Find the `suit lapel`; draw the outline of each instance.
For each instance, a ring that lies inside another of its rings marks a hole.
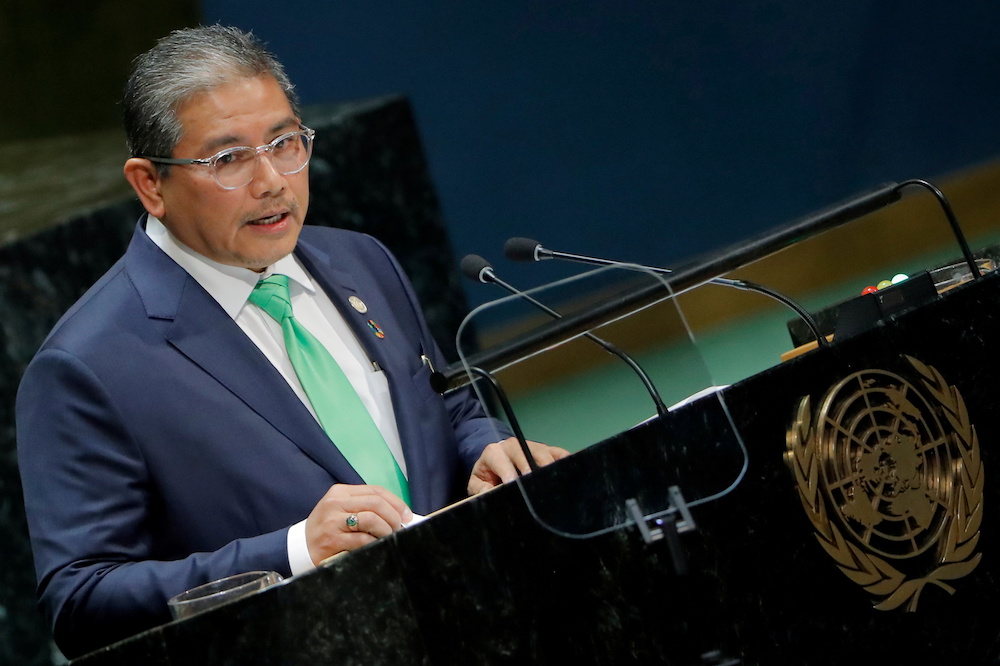
[[[376,362],[384,370],[393,365],[387,355],[388,348],[374,333],[368,324],[368,316],[357,311],[350,304],[350,299],[353,295],[368,303],[370,298],[359,292],[355,281],[351,275],[337,269],[332,265],[329,256],[318,251],[312,246],[300,240],[295,253],[312,276],[327,295],[349,326],[370,360]]]
[[[201,368],[224,388],[234,394],[339,481],[360,484],[361,478],[332,443],[280,374],[210,295],[180,267],[165,255],[139,227],[126,255],[126,268],[146,306],[148,317],[171,321],[166,327],[165,341]]]

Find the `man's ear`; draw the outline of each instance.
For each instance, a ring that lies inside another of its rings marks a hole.
[[[149,214],[162,219],[165,213],[165,206],[160,189],[162,179],[155,164],[146,159],[138,158],[129,158],[124,165],[124,176],[136,193],[143,206]]]

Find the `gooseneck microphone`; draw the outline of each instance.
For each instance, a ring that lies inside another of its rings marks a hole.
[[[561,319],[562,315],[539,301],[530,295],[518,289],[497,276],[490,262],[478,255],[472,254],[464,256],[460,264],[461,270],[471,280],[485,284],[492,283],[497,285],[512,294],[526,301],[555,319]],[[601,346],[604,350],[625,362],[636,374],[642,382],[654,403],[658,414],[662,416],[668,412],[667,408],[649,376],[633,358],[611,343],[589,332],[584,332],[583,336]]]
[[[557,259],[599,266],[610,266],[637,271],[663,275],[672,273],[671,269],[628,263],[547,249],[534,239],[522,237],[514,237],[507,240],[504,246],[504,253],[507,258],[514,261],[527,262]],[[828,344],[811,315],[793,300],[765,286],[745,280],[736,280],[716,277],[708,280],[709,283],[762,294],[779,302],[793,310],[804,322],[813,334],[819,346],[824,346]]]

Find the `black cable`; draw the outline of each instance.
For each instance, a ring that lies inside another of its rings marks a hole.
[[[903,182],[896,186],[897,191],[908,186],[919,186],[927,189],[934,194],[950,225],[974,279],[980,279],[982,275],[952,209],[948,200],[941,190],[929,182],[921,179],[912,179]]]

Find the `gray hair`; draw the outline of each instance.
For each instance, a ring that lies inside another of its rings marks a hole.
[[[245,33],[236,28],[215,25],[174,31],[158,41],[154,47],[136,58],[123,94],[123,118],[128,148],[132,156],[168,157],[182,138],[183,129],[177,117],[178,108],[192,96],[230,82],[264,75],[273,77],[284,92],[295,115],[299,116],[299,109],[293,86],[280,63],[252,33]]]

